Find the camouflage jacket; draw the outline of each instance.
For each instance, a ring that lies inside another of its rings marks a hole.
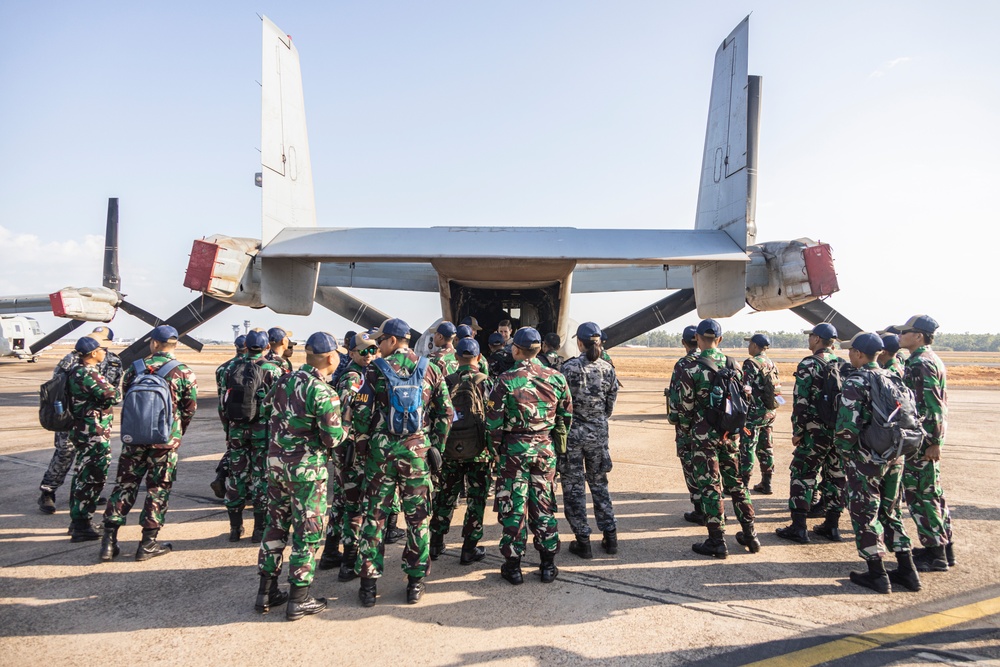
[[[181,444],[181,438],[191,421],[197,408],[197,383],[195,374],[185,364],[181,363],[166,376],[170,386],[173,405],[173,426],[170,439],[162,448],[175,449]],[[155,373],[162,366],[176,358],[172,352],[157,352],[143,360],[148,373]],[[127,392],[135,378],[135,372],[133,367],[129,366],[125,372],[123,380],[123,393]]]
[[[902,351],[898,351],[893,357],[892,356],[883,367],[893,373],[900,377],[905,377],[906,358]]]
[[[706,414],[709,409],[709,397],[714,377],[714,372],[695,359],[694,363],[687,365],[679,371],[677,382],[679,396],[677,426],[683,438],[700,443],[708,442],[717,444],[722,441],[724,435],[719,433],[708,424]],[[700,351],[699,357],[709,357],[720,367],[726,364],[727,356],[716,347]],[[738,380],[742,382],[742,372],[737,368],[735,372]]]
[[[407,446],[422,447],[424,437],[428,438],[431,445],[442,451],[453,420],[454,411],[444,377],[436,364],[428,362],[423,381],[422,409],[423,413],[423,428],[419,432],[406,436],[403,441]],[[398,440],[397,436],[389,434],[387,426],[389,418],[389,395],[388,382],[373,362],[366,368],[366,382],[370,385],[374,400],[372,406],[366,409],[356,409],[353,415],[352,424],[357,433],[371,436],[379,433],[387,435],[390,440]],[[384,359],[400,377],[409,377],[415,369],[420,357],[412,350],[406,348],[397,350]]]
[[[496,378],[511,369],[515,363],[509,347],[504,347],[489,355],[488,366],[488,374],[492,377]]]
[[[123,366],[120,357],[113,352],[108,351],[103,361],[96,365],[96,369],[106,382],[117,389],[120,388],[123,375]],[[81,365],[81,355],[76,352],[71,352],[63,357],[53,371],[53,379],[59,375],[67,375]]]
[[[617,397],[618,387],[615,369],[611,364],[602,359],[592,362],[588,361],[584,354],[567,360],[563,365],[561,372],[566,379],[573,404],[573,428],[581,427],[585,424],[606,424],[613,411]]]
[[[606,349],[602,349],[601,358],[608,363],[613,367],[614,367],[613,361]]]
[[[282,373],[287,374],[293,372],[293,367],[291,361],[283,356],[275,354],[273,351],[268,351],[265,356],[266,360],[278,366],[282,371]]]
[[[218,408],[220,417],[224,424],[228,423],[224,411],[224,403],[229,381],[228,375],[236,366],[237,362],[244,361],[250,361],[261,367],[263,371],[263,381],[257,393],[259,406],[263,404],[268,393],[280,377],[286,374],[278,364],[265,356],[262,351],[257,352],[249,352],[245,355],[238,356],[228,362],[219,387],[219,397]],[[267,423],[268,419],[261,414],[253,423]]]
[[[693,365],[697,363],[697,359],[700,353],[697,348],[679,359],[674,366],[668,389],[668,421],[676,427],[679,422],[680,396],[680,388],[678,382],[681,374]],[[678,437],[683,437],[681,431],[677,428],[677,433]]]
[[[563,358],[559,356],[555,350],[552,351],[540,353],[537,357],[540,363],[545,366],[561,372],[561,367],[564,362]]]
[[[749,402],[747,418],[748,426],[758,426],[772,422],[775,418],[776,412],[765,407],[762,398],[764,391],[765,380],[769,372],[773,372],[774,392],[775,396],[781,395],[781,385],[774,362],[768,358],[766,354],[762,353],[745,359],[743,365],[744,383],[751,387],[751,398]]]
[[[922,346],[913,352],[906,363],[904,382],[913,391],[916,401],[916,408],[926,435],[920,453],[930,446],[943,446],[947,428],[947,405],[946,370],[942,361],[929,346]]]
[[[817,406],[822,388],[819,378],[823,365],[819,359],[829,362],[840,359],[830,348],[824,348],[806,357],[798,364],[795,375],[794,398],[792,414],[792,437],[800,437],[807,431],[822,431],[826,429],[819,416]]]
[[[341,423],[340,401],[335,390],[327,384],[323,376],[312,366],[305,364],[297,371],[281,376],[268,395],[264,407],[264,414],[269,420],[270,437],[268,452],[268,466],[285,470],[291,481],[307,482],[328,479],[327,461],[345,437]]]
[[[429,356],[430,361],[437,365],[443,376],[446,377],[457,371],[459,365],[455,354],[455,350],[453,346],[449,345],[437,350]]]
[[[870,362],[844,378],[835,431],[834,442],[836,448],[845,453],[850,453],[858,447],[861,433],[872,421],[871,399],[868,378],[868,373],[889,373],[885,369],[881,369],[876,362]]]
[[[221,398],[223,391],[223,383],[228,369],[232,363],[239,359],[243,358],[244,355],[238,354],[218,366],[215,372],[215,376],[218,394]]]
[[[120,391],[106,380],[97,369],[97,365],[87,366],[79,364],[67,378],[67,391],[69,402],[67,408],[77,421],[82,423],[99,424],[103,426],[110,425],[113,412],[112,408],[121,398]]]
[[[357,411],[370,410],[372,398],[370,391],[365,391],[365,369],[352,361],[343,372],[338,380],[336,387],[341,407],[342,417],[342,425],[345,431],[345,439],[353,441],[357,441],[357,434],[353,426],[353,413]]]
[[[518,361],[513,368],[499,376],[486,404],[486,423],[488,444],[492,450],[502,454],[522,454],[541,447],[551,447],[550,432],[555,425],[556,417],[561,417],[568,429],[572,427],[573,403],[565,377],[559,372],[545,367],[535,359]]]

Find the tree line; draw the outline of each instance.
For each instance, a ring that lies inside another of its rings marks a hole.
[[[1000,334],[975,334],[966,332],[964,333],[939,333],[935,336],[934,348],[944,351],[1000,352]],[[659,330],[655,330],[627,341],[626,345],[649,347],[681,347],[681,334]],[[764,332],[770,337],[773,348],[804,348],[807,344],[807,336],[799,331],[789,332],[781,331],[779,332]],[[724,337],[725,347],[737,347],[742,345],[744,337],[749,337],[758,332],[726,331]]]

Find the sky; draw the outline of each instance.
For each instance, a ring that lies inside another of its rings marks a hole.
[[[499,225],[690,229],[694,219],[714,52],[727,34],[750,12],[750,73],[763,76],[757,219],[758,241],[807,237],[832,244],[841,289],[829,302],[863,328],[875,329],[926,311],[948,332],[999,332],[1000,309],[989,306],[1000,231],[996,194],[1000,180],[1000,61],[994,44],[1000,4],[989,2],[794,3],[790,2],[458,2],[140,3],[8,2],[0,5],[5,32],[0,55],[0,295],[49,293],[65,286],[100,285],[107,197],[120,197],[120,270],[127,299],[165,318],[197,296],[181,285],[191,242],[214,233],[251,237],[260,236],[260,193],[252,177],[260,168],[260,12],[292,36],[301,58],[319,226]],[[285,326],[301,338],[318,329],[341,334],[354,325],[318,306],[308,318],[233,307],[194,332],[198,337],[231,338],[231,325],[249,319],[253,326]],[[574,296],[570,316],[609,325],[665,295],[658,291]],[[437,294],[348,290],[420,329],[441,315]],[[806,324],[790,312],[754,313],[749,308],[722,323],[731,330],[793,330]],[[148,327],[120,312],[111,326],[122,336],[139,336]],[[40,313],[43,330],[55,329],[62,321]],[[678,332],[694,314],[665,327]]]

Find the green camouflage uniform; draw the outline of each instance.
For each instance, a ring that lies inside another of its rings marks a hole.
[[[358,434],[353,424],[353,414],[366,408],[370,410],[372,397],[370,391],[364,391],[365,369],[352,361],[337,381],[337,389],[343,413],[342,420],[345,433],[345,445],[353,442],[355,449],[355,460],[353,465],[342,469],[338,482],[340,489],[331,493],[332,504],[327,533],[327,540],[341,541],[346,549],[358,543],[365,510],[365,491],[366,487],[365,472],[368,455],[368,436]]]
[[[282,355],[275,354],[274,351],[269,351],[264,355],[266,360],[280,367],[285,375],[293,372],[293,367],[291,361]]]
[[[797,366],[792,417],[792,436],[802,438],[794,450],[791,464],[789,508],[792,512],[808,512],[813,502],[817,500],[817,478],[822,471],[832,487],[828,493],[824,493],[828,511],[841,511],[844,506],[844,493],[845,481],[841,453],[833,447],[833,429],[826,426],[819,417],[817,406],[822,388],[819,377],[823,366],[819,359],[836,362],[840,359],[830,348],[824,348],[804,358]]]
[[[327,462],[345,437],[341,425],[340,404],[336,392],[328,385],[320,372],[308,364],[303,364],[298,371],[285,375],[274,385],[262,411],[272,434],[268,449],[267,519],[258,557],[258,568],[262,575],[273,577],[280,575],[283,553],[291,533],[292,548],[289,560],[289,583],[299,586],[311,585],[315,569],[315,555],[323,535],[323,524],[327,509]]]
[[[693,476],[701,495],[701,508],[706,517],[706,525],[710,528],[725,529],[725,514],[723,493],[730,495],[740,524],[754,522],[754,511],[748,492],[739,475],[739,448],[734,438],[718,432],[709,425],[706,415],[709,409],[709,401],[714,375],[712,371],[702,364],[696,362],[680,370],[677,380],[679,400],[677,406],[677,427],[693,448],[692,461]],[[708,357],[720,368],[727,363],[727,356],[716,348],[700,351],[699,357]],[[737,380],[741,379],[741,372],[736,369]]]
[[[902,521],[900,496],[903,462],[901,458],[885,464],[873,461],[869,451],[860,441],[860,434],[872,421],[871,400],[868,379],[869,374],[888,372],[879,368],[875,362],[870,362],[844,380],[835,434],[835,446],[843,455],[847,486],[848,508],[854,530],[858,553],[864,560],[880,560],[885,557],[887,546],[894,552],[910,551],[910,543]]]
[[[694,443],[691,437],[679,428],[678,412],[680,404],[680,392],[678,383],[679,375],[696,364],[696,360],[699,355],[699,351],[695,349],[677,361],[673,369],[668,391],[668,420],[675,428],[676,451],[681,463],[684,480],[689,493],[690,500],[696,509],[701,509],[701,494],[694,476],[694,471],[692,465],[692,458],[694,451]]]
[[[167,375],[173,402],[173,424],[169,441],[162,445],[139,445],[123,444],[118,464],[116,486],[109,499],[104,518],[105,526],[120,526],[125,524],[126,516],[136,501],[140,484],[145,476],[147,493],[140,519],[141,527],[148,529],[159,529],[163,524],[170,493],[175,476],[178,457],[177,450],[181,443],[181,438],[191,421],[197,408],[197,383],[195,374],[182,362]],[[154,373],[161,367],[175,358],[173,352],[155,352],[144,360],[148,373]],[[123,394],[127,392],[135,378],[135,369],[130,365],[123,378]]]
[[[917,527],[918,537],[924,547],[944,546],[952,542],[951,518],[940,479],[940,462],[922,460],[927,448],[934,445],[943,446],[947,428],[947,405],[946,372],[944,364],[928,344],[914,351],[907,361],[904,382],[914,393],[917,410],[926,436],[919,450],[905,460],[903,485],[906,502]]]
[[[900,377],[905,377],[906,357],[901,351],[897,351],[887,362],[884,367],[884,368]]]
[[[752,399],[749,403],[745,430],[740,435],[740,475],[745,480],[749,480],[752,474],[756,458],[760,458],[760,472],[765,475],[773,474],[774,466],[772,431],[777,409],[769,409],[764,406],[763,401],[765,378],[770,373],[774,372],[774,392],[776,396],[780,394],[781,387],[773,361],[762,352],[756,356],[747,358],[743,363],[744,383],[750,386]]]
[[[68,409],[75,419],[69,434],[69,440],[76,452],[75,470],[71,483],[70,516],[72,520],[89,520],[96,509],[96,504],[105,483],[110,463],[110,440],[113,421],[112,406],[120,400],[120,393],[113,385],[109,384],[94,366],[79,365],[67,378]]]
[[[216,383],[219,400],[219,413],[226,439],[226,449],[217,465],[216,470],[216,475],[228,476],[229,472],[229,423],[222,410],[223,382],[230,366],[236,361],[244,357],[242,354],[238,354],[217,367],[215,374]]]
[[[423,381],[423,429],[407,436],[392,435],[388,430],[389,414],[388,382],[373,362],[367,369],[366,382],[371,384],[375,405],[354,413],[353,424],[358,433],[370,435],[366,475],[368,483],[366,516],[363,524],[356,572],[364,578],[379,578],[383,571],[383,554],[381,549],[388,515],[398,488],[407,527],[407,535],[402,558],[402,569],[408,576],[425,577],[429,571],[429,521],[432,489],[427,454],[428,448],[433,446],[442,452],[452,421],[454,412],[443,375],[435,364],[428,362]],[[400,377],[409,377],[415,369],[420,357],[410,349],[400,349],[389,355],[385,360]]]
[[[436,350],[428,357],[430,361],[437,365],[444,378],[457,371],[459,367],[459,363],[456,357],[454,348],[450,343],[446,346]]]
[[[556,457],[551,441],[550,431],[554,428],[557,415],[561,417],[569,429],[572,422],[572,401],[566,381],[561,373],[545,367],[534,359],[520,361],[499,377],[486,406],[488,442],[499,457],[497,472],[495,505],[502,528],[500,551],[505,558],[520,558],[526,549],[527,525],[534,535],[534,546],[540,553],[556,554],[560,545],[556,516],[557,506],[554,487]]]

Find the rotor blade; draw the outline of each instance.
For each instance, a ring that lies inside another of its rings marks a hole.
[[[841,340],[848,340],[861,331],[862,329],[823,301],[817,300],[789,309],[813,325],[827,322],[833,324]]]
[[[156,316],[141,308],[129,302],[123,300],[118,307],[127,313],[143,321],[153,327],[159,326],[165,322]],[[185,334],[180,336],[179,341],[195,350],[200,352],[204,346],[198,341]]]
[[[30,352],[34,354],[40,351],[49,345],[59,340],[70,333],[83,324],[82,320],[70,320],[52,332],[48,334],[30,346]]]
[[[118,263],[118,198],[109,198],[108,205],[104,265],[103,286],[120,292],[121,284]]]
[[[387,319],[391,316],[379,310],[373,306],[336,287],[321,286],[316,289],[315,302],[346,319],[368,329],[377,328]],[[411,341],[415,342],[420,337],[421,332],[411,328]]]
[[[681,289],[651,305],[603,329],[608,339],[605,347],[610,348],[625,342],[665,324],[694,310],[696,306],[694,289]]]

